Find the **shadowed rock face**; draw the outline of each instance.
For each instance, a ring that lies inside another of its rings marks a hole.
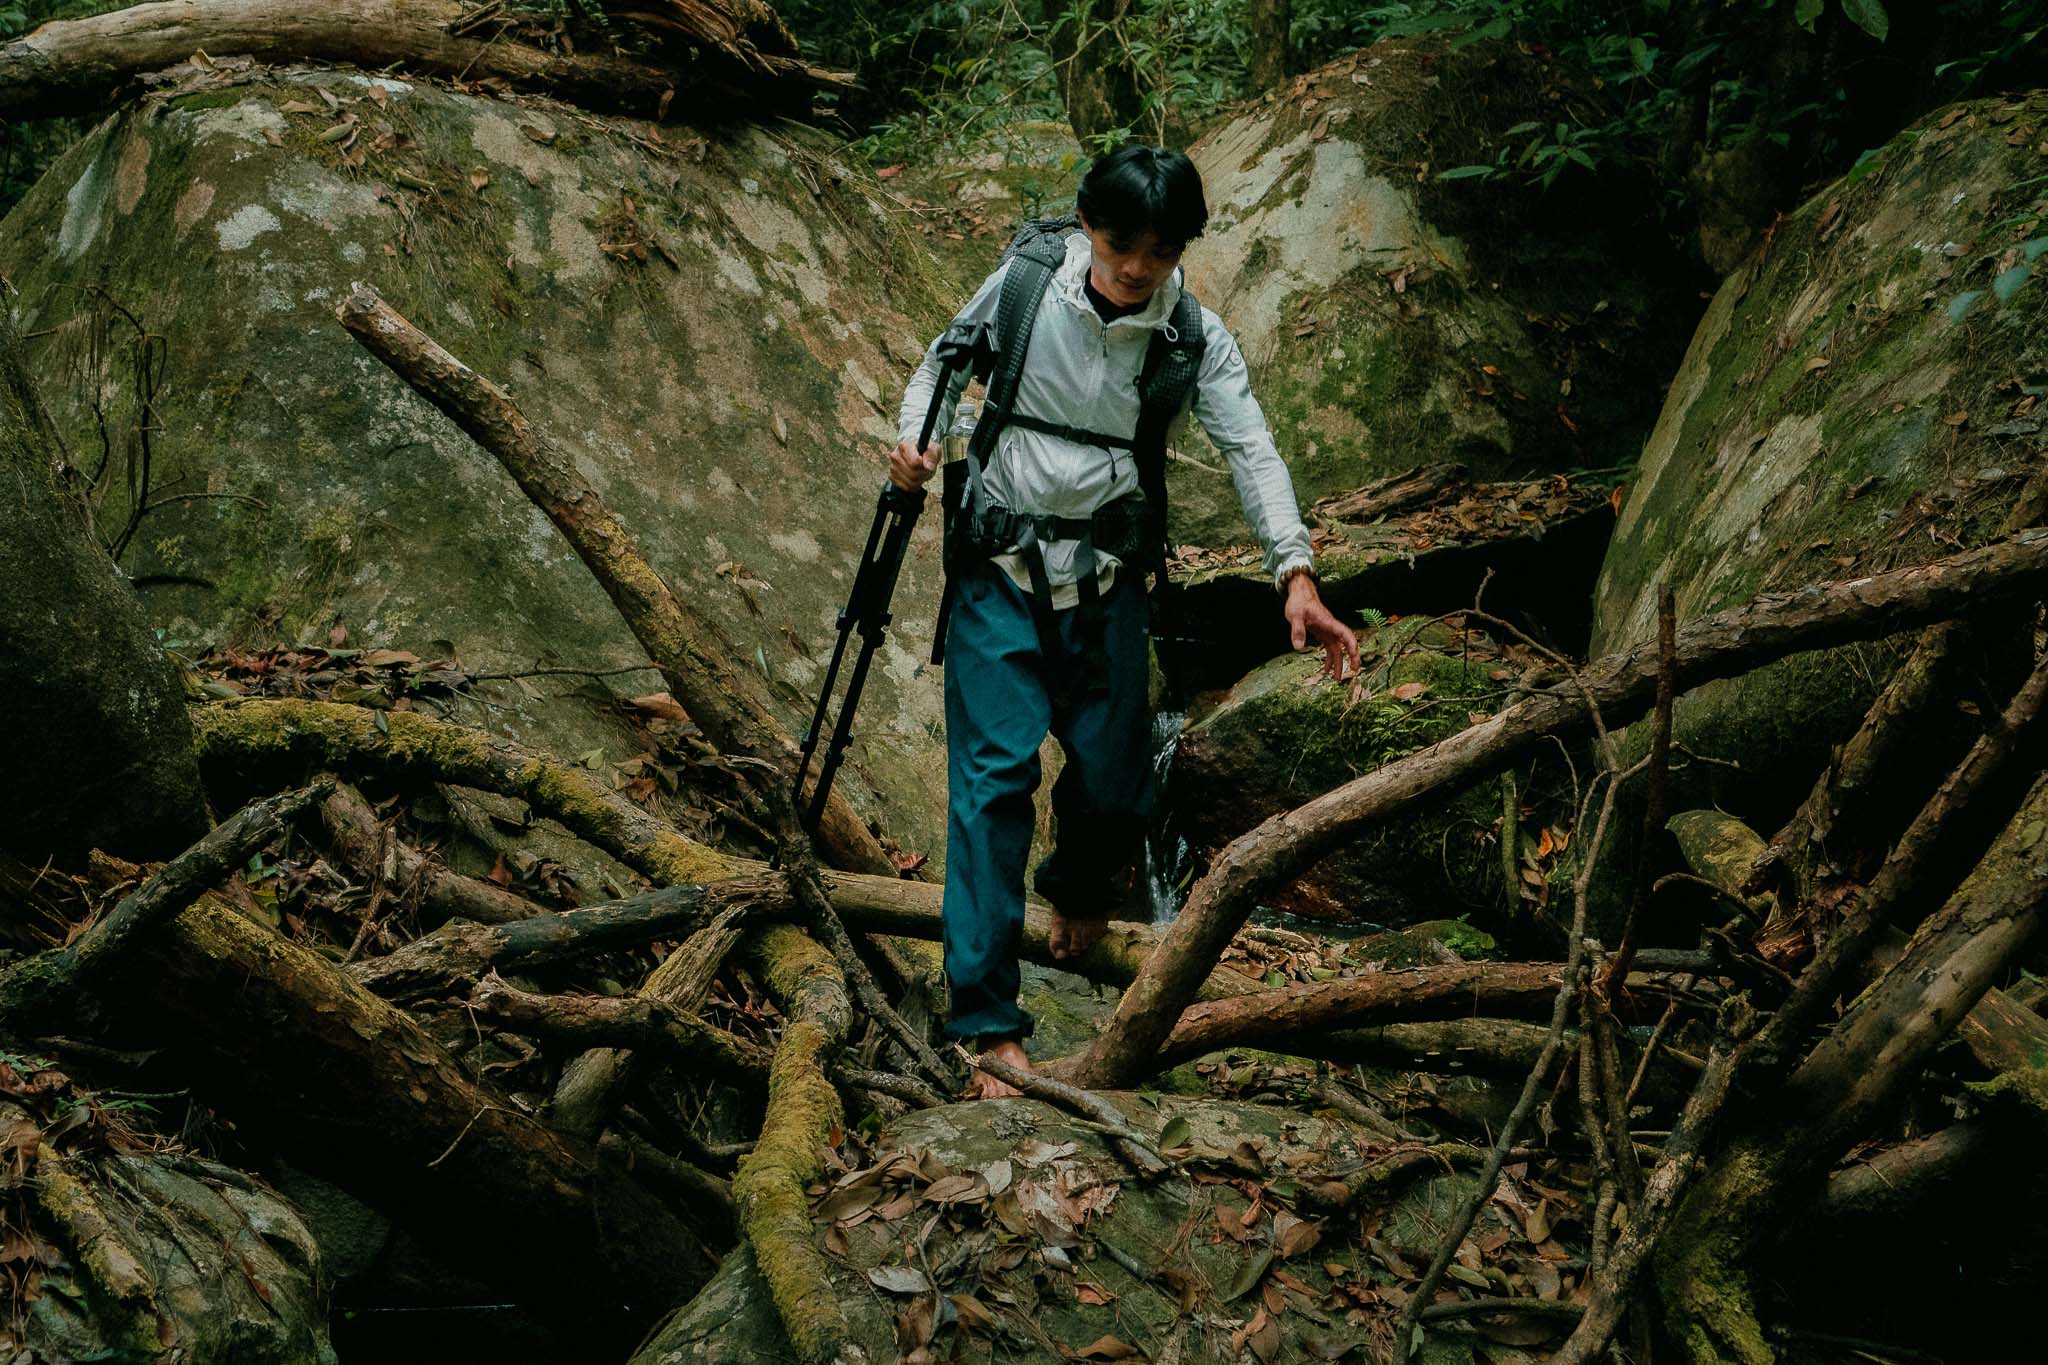
[[[2034,412],[2048,365],[2048,296],[2040,279],[2048,240],[2039,206],[2048,94],[2021,98],[1975,102],[1938,113],[1780,221],[1773,239],[1725,282],[1712,303],[1677,374],[1619,521],[1596,594],[1593,653],[1626,649],[1654,638],[1657,587],[1668,579],[1682,621],[1767,593],[1922,562],[1990,538],[2043,454],[2044,417]],[[1742,771],[1691,764],[1685,804],[1724,804],[1767,827],[1803,795],[1831,745],[1847,737],[1896,662],[1900,641],[1803,656],[1686,694],[1677,704],[1675,738],[1697,753],[1742,763]]]
[[[37,377],[78,464],[98,462],[101,406],[115,450],[102,524],[125,521],[120,452],[135,424],[134,329],[97,300],[116,302],[163,342],[155,396],[153,489],[183,499],[152,512],[124,558],[157,625],[188,643],[326,642],[338,623],[351,643],[457,654],[470,669],[614,668],[642,657],[592,578],[499,466],[351,342],[331,314],[352,281],[364,280],[469,365],[504,386],[641,538],[657,568],[728,636],[734,656],[790,731],[801,733],[873,510],[901,382],[952,301],[930,284],[935,268],[820,136],[793,128],[701,131],[602,119],[542,101],[515,103],[454,94],[430,84],[325,72],[276,72],[116,114],[62,160],[0,227],[0,258]],[[937,518],[920,527],[842,783],[909,848],[937,850],[942,796],[939,678],[924,667],[938,588]],[[601,747],[614,764],[639,746],[559,678],[508,687],[466,718],[573,755]],[[661,687],[648,672],[604,684],[628,696]]]
[[[1485,44],[1450,53],[1439,45],[1389,41],[1296,79],[1207,133],[1189,150],[1203,176],[1212,222],[1186,257],[1190,285],[1238,334],[1259,395],[1304,503],[1419,464],[1460,460],[1480,479],[1626,463],[1635,457],[1697,304],[1694,287],[1640,199],[1598,183],[1548,197],[1505,181],[1435,180],[1438,171],[1493,160],[1503,146],[1516,151],[1533,133],[1505,131],[1538,120],[1544,128],[1583,100],[1552,67]],[[1225,545],[1247,539],[1220,463],[1196,435],[1171,471],[1176,537],[1203,545]]]

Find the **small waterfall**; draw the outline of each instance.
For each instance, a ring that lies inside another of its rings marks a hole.
[[[1172,827],[1169,783],[1171,768],[1185,715],[1180,712],[1163,712],[1154,716],[1151,740],[1154,808],[1147,830],[1144,853],[1145,882],[1153,921],[1161,924],[1174,918],[1184,902],[1192,859],[1188,842]]]

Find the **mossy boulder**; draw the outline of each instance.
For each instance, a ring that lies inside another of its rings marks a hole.
[[[1652,201],[1615,177],[1584,177],[1573,195],[1540,196],[1511,178],[1438,180],[1438,173],[1521,148],[1533,121],[1548,129],[1566,110],[1592,108],[1559,68],[1505,46],[1386,41],[1295,79],[1211,129],[1188,150],[1202,173],[1212,219],[1185,261],[1190,285],[1239,337],[1258,394],[1303,503],[1419,464],[1458,459],[1482,480],[1630,462],[1654,419],[1654,402],[1696,314],[1696,286],[1655,227]],[[1234,490],[1221,461],[1193,431],[1169,473],[1176,540],[1218,546],[1245,539]]]
[[[1289,1362],[1334,1359],[1385,1325],[1314,1309],[1353,1282],[1366,1303],[1379,1302],[1369,1287],[1397,1282],[1334,1218],[1312,1234],[1272,1199],[1255,1209],[1246,1193],[1255,1183],[1296,1192],[1315,1173],[1355,1165],[1366,1139],[1341,1122],[1276,1106],[1152,1096],[1111,1095],[1142,1132],[1177,1123],[1186,1143],[1233,1178],[1212,1182],[1173,1178],[1142,1184],[1106,1147],[1098,1131],[1036,1101],[1014,1099],[915,1112],[887,1126],[855,1169],[828,1175],[814,1224],[851,1337],[873,1361],[902,1359],[926,1342],[939,1360],[958,1342],[965,1358],[979,1358],[995,1342],[1001,1358],[1026,1362],[1072,1360],[1109,1336],[1154,1358],[1221,1362],[1240,1358],[1230,1338],[1258,1312],[1261,1291],[1297,1305],[1260,1344],[1260,1359]],[[635,1365],[701,1365],[789,1359],[791,1350],[750,1250],[728,1256],[715,1280],[632,1359]],[[1455,1177],[1431,1174],[1394,1203],[1378,1247],[1424,1259],[1448,1207]],[[882,1200],[862,1200],[863,1177],[885,1193]],[[888,1166],[886,1179],[855,1174]],[[1183,1292],[1203,1310],[1184,1307]]]
[[[1906,131],[1783,218],[1766,244],[1719,289],[1678,371],[1617,525],[1596,593],[1593,654],[1629,649],[1654,638],[1658,589],[1669,583],[1681,622],[1773,592],[1920,563],[1993,537],[2019,489],[2044,460],[2048,383],[2048,228],[2042,193],[2048,93],[1959,104]],[[1853,730],[1909,641],[1897,640],[1808,654],[1684,694],[1675,707],[1675,740],[1714,763],[1687,763],[1675,777],[1674,808],[1720,806],[1768,830],[1802,798],[1831,748]]]
[[[0,269],[55,421],[87,471],[107,438],[113,451],[97,516],[117,528],[128,515],[122,451],[137,438],[136,358],[151,368],[151,494],[158,499],[123,556],[154,624],[191,645],[348,641],[457,657],[471,670],[618,669],[643,657],[592,577],[496,462],[353,343],[332,315],[353,281],[363,280],[460,358],[508,389],[530,419],[561,442],[674,588],[728,636],[735,660],[791,733],[803,730],[880,488],[900,383],[955,300],[931,258],[832,138],[792,124],[688,127],[603,118],[540,99],[492,100],[421,81],[286,69],[118,112],[70,150],[0,225]],[[942,698],[927,659],[939,585],[936,516],[921,526],[896,596],[896,621],[871,675],[842,786],[910,849],[939,849]],[[555,750],[615,764],[640,746],[569,677],[507,683],[463,717]],[[601,697],[659,690],[657,676],[646,671],[579,684]]]
[[[1323,677],[1320,651],[1286,654],[1258,668],[1207,707],[1190,713],[1176,752],[1169,787],[1173,821],[1202,859],[1264,820],[1468,726],[1475,714],[1491,712],[1501,695],[1492,659],[1462,657],[1441,631],[1417,618],[1372,631],[1362,640],[1364,665],[1355,683]],[[1319,919],[1402,925],[1496,904],[1502,897],[1497,831],[1502,808],[1497,786],[1489,781],[1467,790],[1436,796],[1349,841],[1270,898],[1272,907]]]
[[[28,1226],[14,1230],[30,1262],[32,1291],[17,1294],[15,1322],[1,1336],[32,1359],[118,1362],[124,1365],[179,1359],[234,1365],[331,1365],[336,1358],[328,1340],[325,1295],[316,1241],[292,1206],[267,1186],[218,1163],[180,1152],[71,1154],[60,1158],[47,1145],[21,1154],[31,1164]],[[18,1142],[24,1129],[34,1142],[35,1124],[10,1103],[0,1115]]]

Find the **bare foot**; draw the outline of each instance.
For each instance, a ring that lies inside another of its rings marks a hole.
[[[1054,909],[1048,936],[1050,952],[1056,960],[1067,961],[1081,958],[1107,931],[1107,919],[1069,918]]]
[[[969,1087],[969,1097],[976,1099],[996,1099],[1021,1096],[1021,1091],[985,1072],[976,1070],[972,1075]],[[1005,1039],[984,1049],[981,1056],[995,1060],[1022,1071],[1031,1071],[1030,1061],[1019,1040]]]

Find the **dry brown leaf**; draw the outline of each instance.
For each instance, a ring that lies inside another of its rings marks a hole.
[[[1112,1335],[1104,1335],[1093,1343],[1077,1350],[1062,1348],[1062,1353],[1067,1359],[1086,1360],[1117,1361],[1129,1359],[1144,1359],[1142,1351]]]
[[[1397,699],[1404,701],[1411,701],[1421,696],[1428,691],[1429,684],[1421,681],[1413,681],[1396,686],[1392,689],[1390,695]]]

